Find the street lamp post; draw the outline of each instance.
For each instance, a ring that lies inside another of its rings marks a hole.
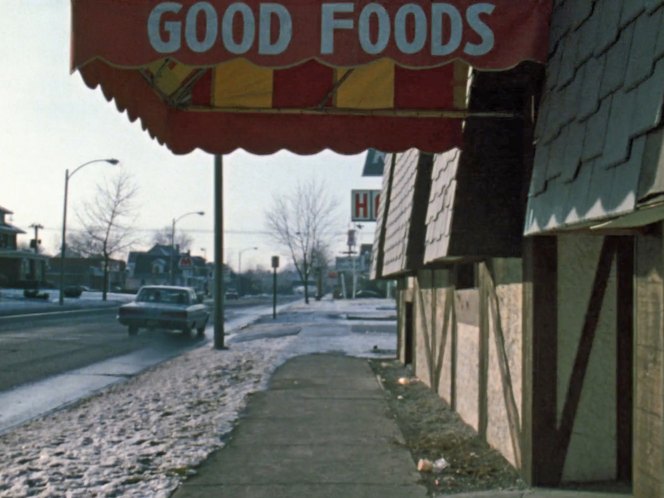
[[[98,162],[105,162],[116,166],[120,160],[112,158],[110,159],[95,159],[82,164],[69,173],[69,169],[66,169],[65,174],[64,195],[63,212],[62,235],[61,251],[60,270],[59,293],[59,304],[64,305],[64,263],[66,247],[66,225],[67,213],[68,187],[69,179],[78,171],[87,165]]]
[[[258,247],[251,247],[240,250],[238,254],[238,275],[240,284],[238,290],[239,293],[242,294],[242,287],[241,283],[242,279],[241,273],[242,271],[241,269],[242,253],[246,251],[253,250],[258,250]]]
[[[175,246],[174,242],[175,232],[175,228],[177,221],[187,216],[195,214],[201,216],[205,215],[204,211],[191,211],[193,212],[188,212],[172,220],[171,243],[171,249],[169,269],[169,280],[171,285],[174,285],[175,281],[174,280],[175,277],[174,272],[174,260]]]

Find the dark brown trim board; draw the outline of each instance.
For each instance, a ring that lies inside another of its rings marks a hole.
[[[550,464],[556,446],[557,324],[557,237],[545,237],[539,236],[525,239],[524,243],[523,328],[523,389],[522,456],[523,460],[522,473],[525,480],[532,485],[557,485],[557,476]]]

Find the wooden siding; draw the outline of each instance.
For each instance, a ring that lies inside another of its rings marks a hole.
[[[460,414],[464,421],[483,435],[490,444],[497,448],[518,468],[521,464],[521,365],[522,361],[520,300],[522,284],[510,282],[504,285],[496,284],[493,269],[482,264],[480,272],[480,286],[472,289],[456,290],[452,284],[454,270],[422,270],[411,281],[413,287],[401,291],[400,303],[408,297],[412,299],[415,334],[415,357],[413,363],[415,375],[437,392]],[[520,266],[519,260],[513,260],[512,264]]]
[[[635,386],[634,411],[634,459],[633,470],[634,496],[664,497],[664,295],[664,243],[662,239],[662,227],[660,223],[655,232],[649,235],[638,237],[636,242],[635,305]]]
[[[487,416],[486,439],[493,446],[501,448],[506,457],[517,468],[521,468],[522,463],[521,450],[521,398],[516,395],[522,393],[521,372],[522,359],[521,306],[522,284],[496,285],[492,273],[483,262],[480,266],[480,293],[486,295],[488,321],[487,368]]]
[[[525,240],[524,247],[523,342],[523,395],[522,452],[523,458],[522,475],[529,484],[550,486],[558,484],[553,466],[548,464],[555,451],[557,422],[556,417],[557,313],[557,240],[553,237],[533,237]]]
[[[414,333],[414,373],[451,404],[463,419],[522,472],[528,481],[537,485],[558,485],[564,482],[628,480],[631,473],[631,375],[632,361],[627,346],[627,355],[619,347],[631,343],[632,331],[629,309],[632,305],[630,280],[632,241],[631,237],[569,236],[561,237],[539,237],[526,243],[526,259],[493,259],[477,263],[477,287],[470,289],[454,289],[454,270],[421,270],[402,294],[411,298]]]

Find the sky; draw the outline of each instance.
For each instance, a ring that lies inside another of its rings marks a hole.
[[[155,231],[170,226],[173,219],[191,211],[206,211],[204,216],[185,216],[175,226],[194,238],[190,253],[214,259],[214,214],[213,156],[200,151],[178,156],[159,144],[103,97],[100,90],[89,90],[78,73],[70,74],[70,0],[2,0],[3,13],[0,17],[0,159],[0,206],[12,211],[11,223],[27,232],[17,240],[27,244],[34,234],[30,224],[41,224],[40,238],[46,253],[56,254],[60,246],[63,208],[65,172],[91,160],[117,158],[121,163],[116,167],[103,162],[87,165],[69,179],[67,234],[80,227],[77,217],[85,202],[94,201],[96,186],[122,169],[130,174],[138,188],[136,230],[143,242],[132,249],[147,250]],[[242,269],[269,268],[271,255],[288,256],[265,235],[265,214],[276,196],[290,194],[298,181],[314,180],[324,183],[339,204],[333,251],[340,255],[346,244],[345,232],[350,226],[350,193],[352,189],[381,189],[381,177],[363,178],[361,174],[366,154],[344,156],[328,151],[312,156],[300,156],[284,151],[268,156],[256,156],[240,150],[224,156],[224,189],[225,261],[237,270],[240,250]],[[372,243],[375,223],[365,223],[359,233],[359,243]]]

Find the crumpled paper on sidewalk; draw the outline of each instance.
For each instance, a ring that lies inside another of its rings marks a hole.
[[[449,466],[449,463],[445,460],[446,459],[442,457],[434,461],[426,459],[420,459],[418,462],[417,468],[419,472],[427,473],[431,472],[436,474],[440,473]]]

